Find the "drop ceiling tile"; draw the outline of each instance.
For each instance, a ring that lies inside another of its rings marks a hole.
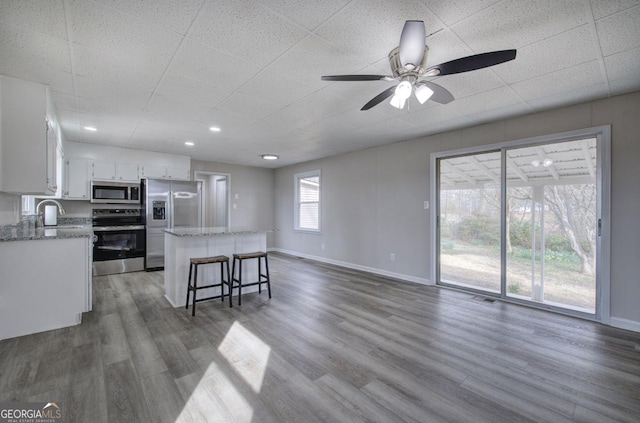
[[[411,124],[418,128],[428,129],[433,124],[439,121],[443,121],[455,119],[461,117],[460,113],[457,112],[449,107],[450,106],[439,105],[434,107],[416,110],[398,117],[397,119]]]
[[[626,79],[640,76],[640,48],[635,49],[605,57],[604,60],[608,79],[610,80]]]
[[[286,75],[306,85],[314,87],[326,86],[327,82],[321,82],[321,76],[326,75],[346,74],[355,73],[367,64],[348,54],[345,50],[339,49],[318,37],[314,35],[309,35],[293,48],[284,54],[268,66],[267,69],[277,73]]]
[[[335,15],[316,31],[318,35],[342,49],[349,55],[360,58],[370,65],[386,57],[391,50],[398,46],[402,30],[406,20],[416,19],[423,20],[429,34],[431,28],[441,28],[441,22],[419,0],[410,0],[399,2],[391,2],[383,0],[355,0]]]
[[[315,88],[310,85],[302,83],[283,74],[276,73],[267,69],[263,70],[238,89],[238,92],[262,99],[284,107],[314,92]]]
[[[422,0],[429,8],[435,14],[447,25],[452,25],[459,21],[468,17],[496,3],[501,0],[450,0],[446,1],[436,0]]]
[[[513,117],[522,115],[533,112],[532,107],[522,101],[521,103],[511,104],[507,106],[488,110],[467,116],[468,121],[470,125],[475,125],[482,124],[500,119],[507,119]]]
[[[107,60],[119,63],[126,62],[151,65],[158,67],[162,70],[167,66],[181,41],[182,37],[174,32],[167,31],[144,20],[89,2],[78,0],[70,0],[70,25],[75,45],[82,45],[98,51]],[[136,71],[131,66],[130,71]]]
[[[614,0],[616,1],[608,0],[590,0],[591,5],[593,13],[595,19],[599,19],[613,14],[634,6],[640,5],[640,0]]]
[[[495,4],[456,24],[451,29],[477,53],[513,48],[520,48],[585,24],[589,22],[588,4],[581,0],[548,1],[544,0],[528,0],[524,1],[505,1]]]
[[[193,79],[178,74],[170,73],[166,73],[162,79],[155,92],[160,95],[173,99],[179,102],[192,103],[202,106],[213,108],[219,104],[224,99],[228,92],[228,89],[215,84]]]
[[[77,79],[82,79],[87,81],[94,80],[93,85],[100,86],[109,86],[116,91],[123,90],[123,87],[127,87],[140,89],[150,91],[154,90],[162,74],[163,68],[155,66],[151,63],[147,63],[132,61],[126,57],[111,57],[101,54],[100,50],[75,44],[74,49],[75,65],[74,69]],[[88,96],[82,93],[78,94]]]
[[[425,43],[428,45],[429,49],[427,61],[427,66],[432,66],[470,55],[475,53],[464,43],[460,39],[454,32],[447,28],[445,29],[427,38]]]
[[[597,48],[597,40],[590,29],[589,25],[584,25],[519,49],[515,60],[492,67],[495,72],[509,84],[533,78],[559,70],[597,59],[599,55]],[[562,55],[558,56],[560,50]]]
[[[349,106],[344,104],[342,99],[322,91],[318,91],[273,114],[270,119],[277,121],[288,127],[299,128],[317,121],[325,119],[343,112],[349,110]]]
[[[451,102],[446,107],[459,114],[465,116],[469,116],[489,110],[500,108],[519,103],[521,101],[513,91],[507,87],[502,87]]]
[[[535,111],[539,111],[586,102],[599,98],[605,97],[609,95],[606,84],[599,84],[592,86],[577,87],[566,92],[565,93],[555,94],[545,97],[535,99],[527,102]]]
[[[113,8],[119,11],[136,17],[168,30],[174,31],[180,34],[186,34],[188,30],[205,0],[147,0],[141,1],[119,0],[97,0],[97,2],[104,6]]]
[[[489,91],[504,86],[503,82],[496,74],[492,68],[487,68],[460,74],[449,75],[434,79],[432,82],[436,83],[447,89],[453,95],[456,100],[475,95],[479,93]]]
[[[42,34],[64,40],[67,40],[63,2],[59,1],[25,0],[4,0],[0,2],[0,27],[12,26],[38,32]]]
[[[0,25],[0,55],[2,63],[0,66],[9,66],[13,61],[22,64],[27,64],[34,67],[54,69],[71,73],[71,65],[68,45],[66,41],[61,39],[37,32],[29,29]]]
[[[195,122],[205,115],[210,112],[210,108],[193,104],[189,102],[179,102],[170,98],[155,94],[153,96],[142,114],[142,119],[146,121],[156,121],[175,122],[177,125],[189,122],[187,129]]]
[[[244,0],[221,0],[207,3],[194,23],[189,36],[208,46],[221,50],[245,61],[250,61],[253,66],[261,66],[267,64],[300,41],[308,33],[285,19],[271,12],[255,2]]]
[[[583,64],[553,72],[543,76],[514,84],[512,86],[513,90],[523,99],[527,101],[556,94],[565,93],[569,93],[576,89],[597,85],[605,82],[602,73],[599,62],[596,60]]]
[[[224,110],[232,114],[236,114],[246,116],[252,119],[257,120],[261,119],[275,112],[281,108],[281,106],[272,102],[245,94],[239,93],[233,93],[222,102],[217,108],[218,109]]]
[[[640,74],[636,74],[636,75],[629,78],[623,79],[619,79],[611,81],[609,85],[611,95],[616,95],[623,94],[640,90]]]
[[[277,14],[284,16],[290,19],[309,30],[313,30],[349,3],[349,0],[326,0],[315,2],[311,2],[304,0],[264,0],[260,3]]]
[[[635,48],[640,46],[640,6],[637,6],[597,21],[596,26],[603,56],[608,56],[616,53]]]
[[[146,91],[134,85],[116,85],[111,83],[107,80],[102,80],[99,78],[89,78],[78,76],[76,78],[76,86],[78,106],[83,110],[102,112],[120,110],[120,113],[125,113],[135,115],[139,115],[151,96],[151,91]]]
[[[210,48],[201,43],[186,38],[173,60],[167,71],[188,78],[193,79],[224,88],[226,94],[230,93],[241,85],[248,79],[257,73],[257,69],[249,62],[245,62],[216,49]]]

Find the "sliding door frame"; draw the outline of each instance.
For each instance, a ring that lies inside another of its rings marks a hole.
[[[444,284],[440,280],[440,159],[499,151],[501,152],[501,266],[501,295],[478,290],[467,289],[471,292],[481,292],[482,295],[495,297],[501,300],[593,320],[606,324],[610,324],[610,200],[611,129],[610,124],[588,128],[481,146],[430,153],[430,225],[430,252],[431,258],[430,280],[434,285],[463,289]],[[591,314],[515,298],[506,296],[506,191],[506,172],[507,168],[506,153],[511,149],[577,140],[586,138],[597,138],[596,166],[597,220],[600,225],[596,237],[597,258],[596,269],[596,301],[595,314]]]

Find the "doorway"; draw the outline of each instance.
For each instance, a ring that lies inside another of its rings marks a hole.
[[[227,174],[203,171],[196,171],[193,178],[202,182],[202,187],[203,197],[202,206],[203,224],[207,227],[230,227],[230,221],[229,205],[230,201],[230,175]]]
[[[460,151],[432,155],[435,201],[435,220],[432,225],[435,231],[434,281],[439,284],[598,320],[608,319],[608,212],[609,208],[608,177],[609,126],[527,140],[486,148],[482,151]]]

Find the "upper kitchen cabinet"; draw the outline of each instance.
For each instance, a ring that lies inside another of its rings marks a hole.
[[[89,186],[90,182],[89,167],[89,161],[85,159],[71,158],[65,159],[64,185],[63,198],[68,199],[89,200]]]
[[[144,178],[156,178],[167,179],[186,180],[190,180],[190,166],[180,167],[169,167],[148,165],[144,165],[141,168],[140,176]]]
[[[19,194],[46,195],[55,195],[60,192],[58,180],[60,176],[57,167],[61,162],[61,154],[62,136],[48,86],[41,84],[0,75],[0,191]]]
[[[134,182],[139,181],[138,164],[119,163],[111,161],[92,161],[92,179],[97,180],[110,180],[126,182]]]

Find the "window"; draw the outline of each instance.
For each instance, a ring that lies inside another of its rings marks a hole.
[[[320,190],[321,182],[319,170],[295,174],[295,229],[305,231],[320,232]]]

